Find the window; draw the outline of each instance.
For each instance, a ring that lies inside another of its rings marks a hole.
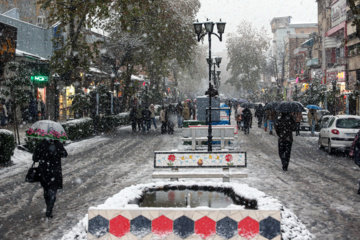
[[[358,118],[347,118],[345,119],[338,119],[336,123],[336,127],[339,128],[356,128],[354,129],[359,128],[360,130],[360,119]]]
[[[333,122],[334,124],[335,118],[331,118],[333,119],[330,119],[330,121],[327,127],[328,127],[332,126]]]

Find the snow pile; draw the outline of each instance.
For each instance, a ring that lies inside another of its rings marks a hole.
[[[258,201],[258,210],[281,210],[282,219],[281,223],[282,239],[285,240],[308,240],[313,239],[313,236],[306,228],[297,217],[296,215],[286,208],[277,200],[254,188],[252,188],[245,184],[231,183],[213,182],[201,183],[193,181],[189,181],[185,182],[158,182],[154,183],[133,185],[122,190],[118,193],[106,200],[104,204],[99,205],[95,208],[104,209],[129,208],[134,208],[136,205],[127,204],[131,201],[141,197],[143,192],[150,188],[158,188],[164,186],[176,186],[180,185],[185,186],[206,186],[226,188],[232,188],[236,194],[248,199],[252,199]],[[70,232],[63,236],[62,240],[70,240],[87,239],[88,218],[87,214]],[[233,204],[228,207],[233,208],[243,209],[243,206],[239,206]]]
[[[63,125],[68,127],[73,126],[77,126],[77,125],[85,123],[91,121],[92,123],[92,119],[88,117],[84,117],[86,118],[82,118],[68,121],[67,122],[62,124]]]
[[[3,134],[6,135],[4,134],[9,135],[13,135],[13,132],[6,129],[0,129],[0,134]]]

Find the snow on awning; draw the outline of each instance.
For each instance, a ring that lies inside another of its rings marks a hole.
[[[36,60],[44,61],[48,61],[50,60],[36,55],[34,54],[29,53],[18,49],[16,49],[15,52],[15,56],[18,57],[25,57],[30,58]]]
[[[133,75],[131,75],[131,80],[134,81],[140,81],[145,82],[147,81],[143,78]]]
[[[100,70],[100,69],[92,67],[89,68],[90,72],[91,72],[102,74],[107,75],[109,74],[105,72]]]
[[[314,44],[314,39],[312,38],[310,39],[309,39],[302,43],[301,46],[303,48],[311,48]]]

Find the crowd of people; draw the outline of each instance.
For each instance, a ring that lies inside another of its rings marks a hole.
[[[139,104],[133,106],[130,112],[130,118],[133,132],[149,132],[152,125],[156,131],[157,127],[155,117],[157,114],[157,110],[159,113],[159,119],[161,123],[161,134],[169,133],[167,134],[173,134],[176,123],[178,128],[182,128],[183,120],[196,119],[196,108],[195,104],[191,101],[185,101],[183,102],[179,101],[176,105],[170,104],[161,106],[159,110],[155,108],[154,104],[150,104],[150,106]]]
[[[29,104],[22,106],[18,108],[18,111],[16,111],[17,119],[18,122],[28,122],[32,123],[37,121],[39,120],[43,120],[46,118],[45,105],[44,101],[41,99],[32,98]],[[10,99],[6,101],[5,99],[1,99],[0,102],[0,123],[1,127],[5,127],[8,125],[13,123],[14,119],[15,110],[13,101]]]
[[[234,104],[235,112],[235,118],[237,122],[238,128],[242,130],[245,134],[249,134],[249,130],[252,126],[252,113],[249,108],[249,106],[256,108],[255,109],[254,115],[257,119],[259,129],[263,127],[265,131],[269,130],[269,134],[273,136],[273,131],[274,129],[278,138],[278,149],[280,158],[282,163],[282,167],[283,171],[287,171],[289,165],[292,145],[293,139],[293,131],[296,132],[296,136],[300,135],[300,124],[303,118],[302,112],[284,112],[280,113],[273,110],[268,110],[261,104],[257,105],[245,104]],[[307,114],[309,124],[312,136],[314,136],[315,126],[318,122],[318,118],[315,109],[310,109]]]

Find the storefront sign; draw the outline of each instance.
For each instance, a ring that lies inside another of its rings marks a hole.
[[[14,59],[15,55],[16,46],[17,38],[17,28],[11,26],[6,24],[0,23],[0,60],[4,62],[10,61],[10,60]]]
[[[331,26],[334,27],[345,21],[347,17],[346,8],[347,7],[346,0],[338,0],[335,4],[331,6]]]
[[[49,79],[48,76],[31,76],[31,81],[35,83],[47,83]]]
[[[338,72],[337,77],[337,78],[339,81],[344,80],[345,80],[345,72]]]

